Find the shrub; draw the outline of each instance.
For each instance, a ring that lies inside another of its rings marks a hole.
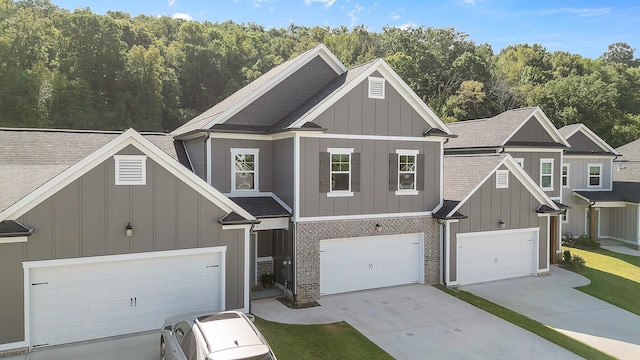
[[[585,248],[594,249],[600,247],[600,243],[596,241],[591,239],[588,235],[582,235],[576,238],[570,235],[569,235],[562,239],[562,245],[564,246],[578,248]]]
[[[564,263],[569,264],[570,264],[571,258],[572,256],[570,250],[566,250],[564,251],[563,252],[563,259]]]
[[[570,263],[570,267],[574,270],[581,273],[584,268],[586,263],[584,259],[578,255],[573,255],[571,258]]]

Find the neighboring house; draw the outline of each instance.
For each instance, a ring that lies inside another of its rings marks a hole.
[[[570,146],[566,140],[538,106],[507,111],[491,118],[458,122],[446,124],[459,137],[450,139],[445,145],[445,154],[450,155],[473,154],[510,154],[514,159],[543,191],[548,197],[557,202],[556,206],[562,209],[567,208],[562,203],[563,190],[561,184],[562,179],[561,172],[563,161],[563,151]],[[554,264],[561,251],[561,244],[559,240],[561,232],[558,216],[554,215],[550,217],[549,233],[550,249],[555,249],[556,256],[549,260]]]
[[[182,311],[238,309],[249,310],[249,232],[256,219],[178,162],[185,154],[169,135],[157,134],[142,135],[131,129],[123,133],[105,132],[17,129],[0,129],[0,274],[0,320],[0,352],[25,351],[34,347],[49,346],[158,328],[167,315]]]
[[[183,142],[196,174],[247,209],[262,222],[256,226],[252,243],[252,282],[257,283],[260,273],[273,271],[277,280],[299,303],[318,299],[320,295],[410,283],[440,283],[440,228],[432,214],[443,206],[443,142],[454,135],[381,58],[347,70],[324,45],[320,45],[280,65],[178,129],[172,133],[176,139]]]
[[[640,250],[640,139],[636,140],[615,149],[621,156],[614,161],[613,176],[613,189],[626,204],[622,218],[617,220],[617,225],[625,229],[626,235],[622,240],[627,244]],[[614,226],[613,222],[610,226]]]
[[[550,246],[550,234],[551,218],[561,213],[557,206],[526,173],[511,155],[503,153],[483,155],[447,155],[444,162],[445,182],[445,206],[435,214],[443,224],[443,243],[444,282],[448,285],[460,285],[550,272],[550,260],[554,257],[555,249]]]

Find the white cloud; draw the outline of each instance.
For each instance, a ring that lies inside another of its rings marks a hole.
[[[324,4],[324,7],[328,9],[329,8],[337,1],[335,0],[305,0],[305,5],[310,5],[314,3],[319,3]]]
[[[355,24],[359,19],[359,14],[364,8],[364,7],[357,4],[356,3],[352,10],[347,13],[347,14],[351,19],[351,26],[355,25]]]
[[[260,6],[264,3],[269,3],[275,1],[273,0],[253,0],[253,3],[254,7],[262,7]]]
[[[168,6],[171,7],[175,4],[176,0],[168,0]]]
[[[417,24],[415,22],[411,21],[408,22],[402,25],[398,26],[398,28],[405,31],[411,28],[416,28],[417,26]]]
[[[394,14],[393,12],[390,16],[391,19],[396,20],[400,19],[401,17],[400,15],[394,12]]]
[[[575,15],[579,17],[585,17],[604,16],[608,15],[613,11],[609,6],[604,8],[561,8],[545,9],[539,12],[540,14],[547,15],[554,15],[564,13]]]
[[[180,19],[188,21],[192,20],[192,18],[189,14],[183,13],[176,13],[171,17],[174,19]]]

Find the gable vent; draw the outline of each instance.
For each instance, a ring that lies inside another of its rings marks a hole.
[[[496,172],[496,188],[508,188],[509,186],[509,171],[507,170],[499,170],[497,171]]]
[[[140,155],[114,155],[115,163],[115,185],[146,185],[146,156]]]
[[[369,87],[368,94],[369,98],[376,99],[385,99],[385,78],[369,77]]]

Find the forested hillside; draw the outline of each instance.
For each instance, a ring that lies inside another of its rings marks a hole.
[[[98,16],[88,8],[71,12],[58,8],[47,0],[12,1],[0,0],[0,126],[93,129],[122,129],[133,127],[139,130],[170,131],[221,100],[278,64],[323,42],[348,68],[382,56],[444,121],[457,121],[492,116],[511,108],[539,105],[558,127],[581,121],[615,147],[640,137],[640,64],[629,44],[619,43],[610,45],[598,60],[564,52],[548,52],[540,45],[517,44],[503,49],[496,55],[488,44],[475,44],[467,35],[452,28],[386,28],[379,32],[368,31],[364,26],[353,28],[303,27],[292,25],[287,28],[267,29],[258,24],[215,23],[178,20],[167,17],[135,16],[120,11]]]

